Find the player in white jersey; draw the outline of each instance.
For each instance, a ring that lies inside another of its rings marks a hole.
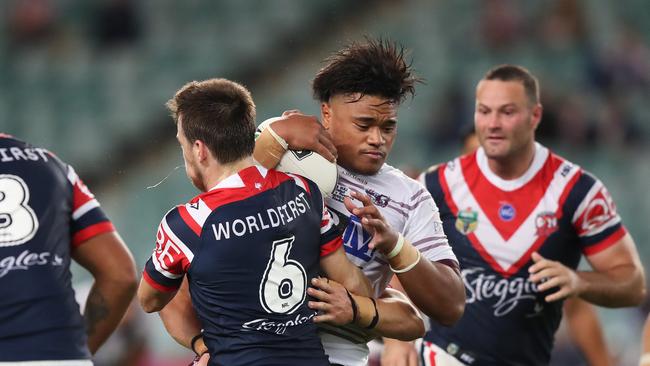
[[[384,164],[397,133],[397,108],[406,95],[413,93],[415,80],[400,48],[390,43],[370,40],[362,44],[353,44],[341,50],[328,59],[328,63],[317,75],[313,84],[315,97],[321,102],[322,126],[316,118],[293,113],[272,124],[272,130],[284,140],[284,148],[313,150],[330,159],[338,153],[339,183],[334,194],[326,202],[336,214],[340,226],[345,227],[344,244],[348,257],[359,266],[372,281],[377,295],[382,295],[377,300],[348,295],[341,286],[316,280],[309,294],[319,300],[309,304],[324,313],[313,319],[320,323],[346,324],[353,317],[355,326],[342,328],[324,327],[322,340],[331,363],[343,365],[365,365],[368,353],[366,341],[376,335],[412,340],[422,335],[423,329],[416,310],[393,290],[385,288],[394,272],[415,305],[431,318],[443,325],[451,325],[461,316],[464,308],[464,289],[459,274],[457,261],[446,240],[434,202],[426,190],[396,169]],[[174,314],[169,314],[167,325],[169,332],[181,332],[193,315],[190,304],[186,302],[177,306]],[[261,148],[258,141],[255,158],[266,166],[274,166],[279,156]],[[377,236],[393,235],[391,248],[372,248]],[[362,201],[363,207],[354,208],[341,202],[346,195]],[[354,299],[355,308],[349,298]]]
[[[362,268],[373,284],[377,296],[382,295],[394,272],[414,304],[433,320],[444,325],[451,325],[461,316],[464,306],[464,290],[458,274],[457,262],[444,234],[436,206],[430,195],[424,188],[397,169],[384,163],[391,149],[397,132],[397,108],[407,93],[412,93],[414,82],[410,69],[404,61],[402,50],[392,44],[369,41],[365,44],[349,46],[329,58],[328,63],[317,75],[313,83],[314,96],[321,102],[322,128],[316,120],[295,114],[272,124],[274,131],[285,140],[290,148],[316,150],[327,156],[330,146],[327,131],[338,155],[339,181],[334,194],[325,201],[344,229],[344,245],[349,258]],[[321,338],[331,363],[345,365],[366,365],[368,350],[363,338],[363,332],[349,327],[339,328],[324,325]],[[380,219],[400,233],[407,243],[397,256],[391,258],[391,251],[373,250],[367,244],[373,234],[362,221],[369,212],[373,219]],[[392,337],[400,327],[400,315],[389,311],[382,311],[381,305],[392,301],[391,297],[378,300],[379,323],[375,328],[375,334]],[[350,305],[331,310],[330,305],[342,303],[345,293],[341,291],[322,296],[311,290],[312,295],[321,298],[321,309],[331,313],[341,310],[341,319]],[[371,202],[373,206],[350,215],[344,206],[342,199],[354,191],[362,192],[365,207]],[[305,136],[313,136],[312,141],[305,141]],[[259,160],[266,160],[262,153]]]

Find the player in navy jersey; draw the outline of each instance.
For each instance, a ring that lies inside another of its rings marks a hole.
[[[36,147],[7,135],[0,134],[0,364],[77,366],[92,365],[91,356],[108,337],[118,324],[135,292],[136,282],[135,264],[130,253],[101,209],[98,202],[72,168],[45,149]],[[82,317],[71,286],[70,264],[72,259],[90,271],[95,281],[92,287]]]
[[[345,258],[340,235],[323,203],[323,198],[316,184],[302,177],[267,169],[255,164],[253,159],[255,106],[248,91],[239,84],[223,79],[213,79],[200,82],[192,82],[180,89],[168,104],[177,125],[177,137],[182,148],[187,176],[202,193],[186,204],[175,207],[166,214],[158,229],[156,248],[146,264],[138,294],[142,307],[148,312],[161,310],[170,302],[186,277],[193,305],[203,330],[202,334],[174,337],[200,355],[209,351],[210,365],[329,365],[312,319],[318,313],[308,307],[307,288],[311,280],[317,277],[322,269],[326,275],[343,283],[353,292],[370,295],[370,285],[361,272]]]
[[[542,117],[537,79],[522,67],[503,65],[490,70],[478,84],[476,94],[475,127],[481,146],[475,153],[460,157],[420,176],[438,204],[444,226],[460,262],[467,293],[466,313],[454,327],[444,328],[434,324],[424,338],[421,353],[424,365],[548,365],[555,332],[561,319],[563,299],[577,297],[595,304],[608,307],[634,306],[644,298],[644,275],[633,240],[622,224],[612,199],[604,185],[594,176],[535,142],[535,131]],[[594,271],[575,271],[581,256],[585,255]]]
[[[424,330],[418,312],[406,298],[387,286],[391,278],[399,276],[416,304],[426,313],[442,323],[451,325],[463,313],[464,293],[457,262],[444,234],[433,199],[422,186],[385,162],[397,134],[397,110],[401,102],[413,92],[416,80],[400,46],[388,41],[368,40],[362,43],[354,43],[333,54],[315,78],[313,91],[321,105],[322,125],[316,118],[290,112],[265,129],[262,134],[271,129],[287,141],[276,141],[276,147],[260,146],[261,135],[255,150],[255,158],[269,167],[275,166],[286,148],[312,150],[332,159],[338,149],[339,181],[332,195],[325,199],[339,226],[344,229],[343,238],[346,254],[351,261],[360,267],[373,284],[374,299],[352,295],[359,305],[358,322],[341,328],[321,323],[345,324],[340,320],[353,317],[351,304],[344,287],[332,285],[325,295],[315,289],[310,290],[319,301],[309,304],[327,314],[314,319],[321,324],[321,338],[331,363],[349,366],[366,365],[368,356],[367,341],[379,335],[408,340],[420,337]],[[175,316],[170,316],[166,323],[169,329],[180,329],[188,323],[186,315],[191,304],[177,308]],[[363,208],[352,208],[347,197],[352,197],[362,202]],[[376,245],[377,238],[383,238],[384,244]],[[316,288],[327,284],[315,281]]]

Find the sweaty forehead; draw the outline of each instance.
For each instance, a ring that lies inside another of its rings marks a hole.
[[[510,104],[521,105],[526,105],[528,101],[523,84],[517,81],[485,80],[481,80],[477,86],[476,91],[476,104],[494,108]]]

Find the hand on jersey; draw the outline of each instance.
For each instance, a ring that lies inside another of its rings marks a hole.
[[[281,118],[273,123],[273,130],[287,142],[291,150],[310,150],[316,152],[331,162],[335,162],[337,154],[336,149],[328,132],[315,116],[304,115],[299,110],[290,110],[283,113]]]
[[[209,357],[209,353],[205,352],[207,353],[205,353],[199,357],[200,356],[196,356],[194,360],[187,366],[208,366],[210,355]]]
[[[577,296],[580,292],[581,281],[576,272],[557,261],[550,260],[543,257],[538,252],[532,252],[532,258],[535,263],[529,268],[530,280],[537,285],[538,292],[543,292],[555,288],[559,289],[551,294],[546,296],[545,301],[550,302],[557,301],[572,296]]]
[[[384,347],[381,356],[381,366],[418,366],[418,354],[412,342],[404,342],[394,339],[384,338]]]
[[[356,207],[349,197],[344,198],[344,203],[349,212],[360,218],[363,228],[371,234],[372,238],[369,244],[369,249],[376,249],[385,254],[389,253],[397,243],[399,234],[392,228],[381,214],[376,206],[372,202],[369,196],[361,193],[352,191],[350,196],[362,202],[363,207]]]
[[[308,288],[308,294],[320,301],[308,301],[309,308],[320,311],[319,315],[314,317],[314,322],[318,323],[327,322],[337,325],[345,325],[353,322],[353,316],[352,305],[346,291],[345,287],[337,282],[323,277],[312,279],[311,283],[313,287]]]

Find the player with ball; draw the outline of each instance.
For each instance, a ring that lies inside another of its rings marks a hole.
[[[349,259],[361,269],[373,285],[375,299],[348,294],[341,285],[317,279],[307,293],[317,299],[308,304],[322,313],[313,320],[321,325],[321,339],[330,363],[337,365],[365,365],[368,357],[367,341],[378,335],[409,340],[421,337],[423,329],[417,312],[405,298],[387,287],[395,273],[412,302],[433,320],[445,325],[453,324],[463,314],[465,294],[456,259],[446,239],[435,203],[425,188],[385,162],[397,133],[397,112],[399,105],[408,94],[413,94],[416,81],[401,47],[389,42],[368,40],[363,43],[350,45],[332,55],[313,80],[313,93],[321,104],[321,125],[316,118],[290,112],[261,128],[254,154],[257,161],[268,168],[274,167],[286,156],[304,169],[312,169],[308,164],[298,163],[301,153],[294,150],[315,151],[332,161],[337,154],[338,182],[325,200],[336,224],[342,230],[344,248]],[[168,331],[180,333],[188,321],[178,321],[190,312],[187,305],[176,307],[175,314],[165,314]],[[379,240],[391,244],[374,247]],[[340,327],[347,322],[352,318],[358,321]],[[286,167],[289,161],[284,160],[279,167]],[[327,165],[319,162],[321,169],[327,169]],[[321,183],[329,180],[315,177]],[[410,364],[416,362],[414,353]],[[287,149],[295,151],[285,154]],[[321,189],[328,190],[322,183]]]

